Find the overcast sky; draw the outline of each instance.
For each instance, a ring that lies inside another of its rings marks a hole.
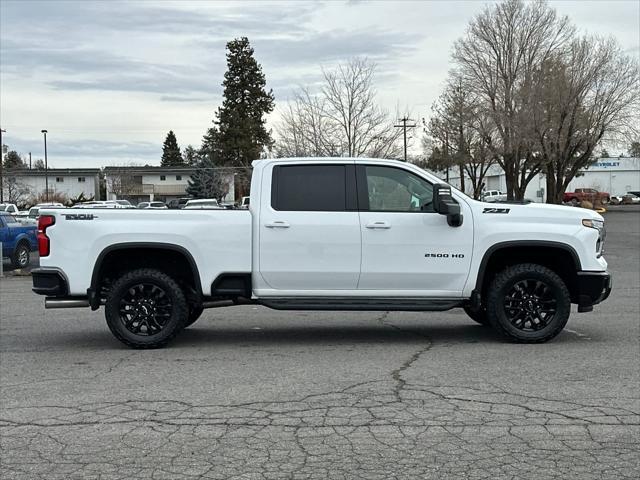
[[[0,0],[0,125],[7,130],[2,141],[23,155],[32,152],[34,159],[43,157],[42,128],[48,129],[48,160],[51,167],[86,167],[140,163],[159,164],[162,143],[169,129],[174,130],[181,148],[189,144],[198,146],[221,100],[226,41],[247,35],[279,105],[285,102],[297,85],[312,86],[318,82],[322,69],[355,56],[367,57],[378,63],[376,85],[381,104],[392,111],[396,105],[408,108],[416,119],[428,116],[430,107],[439,94],[447,74],[452,43],[463,34],[469,20],[485,6],[483,1],[449,2],[346,1],[269,3],[262,2],[128,1],[56,1]],[[615,36],[626,51],[637,57],[640,53],[640,0],[603,1],[574,1],[551,1],[560,14],[566,14],[582,32]],[[270,125],[277,119],[277,111],[270,118]]]

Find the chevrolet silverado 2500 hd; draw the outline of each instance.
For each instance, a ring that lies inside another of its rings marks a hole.
[[[489,204],[472,200],[416,166],[389,160],[330,158],[332,159],[269,159],[254,162],[249,210],[42,210],[38,236],[42,268],[33,271],[33,291],[44,296],[47,308],[105,306],[106,322],[116,338],[134,348],[161,347],[200,316],[204,308],[252,303],[277,309],[302,310],[441,311],[462,306],[473,320],[492,327],[514,342],[545,342],[557,335],[567,323],[572,302],[584,313],[609,295],[612,283],[602,254],[605,235],[603,217],[586,209],[537,204]]]

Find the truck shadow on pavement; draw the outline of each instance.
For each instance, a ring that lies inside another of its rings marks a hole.
[[[384,326],[339,326],[323,327],[317,326],[263,327],[259,329],[235,328],[209,328],[205,325],[195,326],[184,330],[169,346],[181,347],[191,345],[228,345],[249,343],[259,345],[306,344],[320,345],[385,344],[383,343],[399,344],[425,342],[441,345],[480,343],[495,344],[511,344],[491,328],[478,325],[426,325],[422,326],[410,325],[385,324]],[[559,336],[553,343],[573,342],[579,339],[565,333]]]

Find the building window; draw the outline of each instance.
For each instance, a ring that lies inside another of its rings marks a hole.
[[[86,177],[78,177],[78,182],[82,183],[86,182]]]
[[[165,181],[166,180],[166,176],[165,175],[161,175],[160,178],[161,181]]]
[[[56,177],[56,182],[59,183],[63,183],[64,181],[64,177]]]
[[[182,179],[182,175],[176,175],[176,179],[177,181],[181,181]]]

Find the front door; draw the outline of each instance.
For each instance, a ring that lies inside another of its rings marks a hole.
[[[385,291],[390,296],[460,296],[468,276],[472,253],[473,225],[469,207],[461,201],[461,210],[465,219],[461,227],[450,227],[445,216],[434,212],[432,203],[433,191],[432,184],[412,172],[398,167],[371,165],[357,165],[357,174],[360,209],[362,242],[362,266],[358,289],[362,290]]]
[[[262,295],[278,294],[301,295],[328,295],[330,290],[356,290],[360,271],[361,245],[359,216],[356,203],[355,178],[354,164],[333,163],[303,165],[276,165],[271,171],[271,176],[265,171],[262,190],[271,192],[271,198],[262,198],[258,225],[259,233],[259,273],[266,289],[275,292],[261,292]]]

